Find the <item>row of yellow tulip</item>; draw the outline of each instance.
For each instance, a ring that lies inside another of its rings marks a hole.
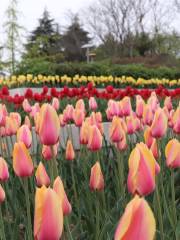
[[[135,79],[132,77],[120,76],[122,77],[104,76],[83,76],[75,75],[74,77],[70,77],[66,75],[62,76],[54,75],[56,76],[46,76],[40,75],[34,76],[30,74],[25,75],[13,76],[12,76],[8,78],[0,78],[0,86],[5,85],[9,87],[19,86],[28,84],[31,85],[38,85],[45,84],[49,83],[54,85],[57,84],[67,85],[70,84],[75,85],[86,84],[90,82],[95,86],[95,85],[104,86],[109,84],[120,85],[126,85],[141,86],[160,85],[165,85],[171,87],[173,87],[180,86],[180,79],[171,79],[173,80],[163,78],[163,79],[154,78],[150,79],[146,79],[142,78]]]

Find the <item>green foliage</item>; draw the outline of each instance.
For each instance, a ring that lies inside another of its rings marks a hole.
[[[79,20],[77,16],[75,16],[71,24],[67,29],[63,37],[63,42],[65,59],[68,61],[82,61],[86,59],[86,50],[81,48],[83,45],[88,43],[90,39],[88,36],[88,32],[85,31],[81,26],[79,22]]]
[[[51,19],[47,10],[44,10],[42,18],[39,19],[39,24],[29,37],[28,42],[25,46],[26,50],[26,51],[23,57],[22,62],[27,60],[25,59],[36,58],[40,58],[40,62],[42,58],[46,58],[48,57],[50,61],[57,62],[61,60],[57,57],[60,53],[62,56],[61,34],[60,36],[59,30],[59,26],[54,21],[54,19]]]
[[[103,75],[105,76],[109,75],[116,76],[131,76],[135,78],[142,78],[146,79],[155,78],[163,79],[161,78],[176,79],[180,79],[180,70],[176,68],[161,67],[157,68],[149,68],[142,65],[134,64],[128,65],[124,65],[114,64],[114,65],[107,63],[93,63],[89,64],[83,63],[66,63],[58,64],[51,62],[48,59],[38,58],[36,59],[29,59],[19,65],[18,69],[16,73],[19,74],[25,74],[32,73],[30,74],[61,75],[67,75],[71,77],[77,74],[81,75],[90,76],[99,76]]]
[[[6,12],[7,19],[4,25],[5,30],[7,35],[6,43],[5,46],[8,51],[9,55],[8,64],[10,68],[10,72],[14,74],[17,62],[17,56],[16,56],[20,51],[19,44],[20,46],[21,40],[20,33],[23,28],[23,27],[18,24],[18,11],[17,7],[18,1],[16,0],[11,0]]]

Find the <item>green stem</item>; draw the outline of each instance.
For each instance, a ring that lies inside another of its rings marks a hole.
[[[31,240],[33,239],[32,236],[32,225],[31,220],[30,205],[29,195],[28,184],[28,178],[25,178],[23,182],[24,184],[25,198],[27,210],[27,218],[28,228],[27,230],[28,234],[28,238],[26,239]]]
[[[174,224],[170,215],[169,208],[167,203],[167,199],[165,194],[163,182],[161,172],[159,174],[160,179],[160,183],[162,194],[163,201],[164,205],[164,208],[168,217],[171,227],[174,229]]]
[[[51,183],[53,184],[54,179],[53,170],[53,164],[52,159],[48,161],[49,172],[50,174]]]
[[[4,228],[4,225],[2,213],[1,204],[0,206],[0,222],[1,234],[1,238],[2,240],[6,240]]]
[[[158,216],[160,231],[160,236],[161,240],[164,240],[164,236],[163,223],[162,212],[161,208],[160,195],[159,197],[158,183],[156,185],[155,195],[156,193],[156,198],[157,208]]]
[[[174,172],[172,168],[171,170],[171,189],[172,199],[173,213],[173,218],[175,227],[176,229],[177,221],[176,206],[175,198],[175,194],[174,181]]]
[[[53,172],[54,180],[58,175],[58,171],[56,158],[54,152],[53,146],[51,146],[52,155],[53,157],[52,158],[53,168]]]
[[[96,200],[95,198],[96,212],[96,222],[95,220],[96,224],[96,231],[95,240],[98,240],[99,239],[100,225],[100,218],[99,214],[100,216],[99,209],[100,206],[99,205],[98,192],[95,192],[95,196]]]
[[[74,194],[76,202],[78,202],[78,200],[76,188],[74,175],[73,164],[71,164],[71,173],[73,188]],[[77,206],[78,206],[78,205],[77,204]]]
[[[74,175],[73,163],[71,163],[71,167],[70,165],[71,171],[72,182],[74,194],[75,200],[76,205],[78,214],[79,222],[81,222],[80,206],[80,204],[78,198],[76,187]],[[81,229],[82,231],[82,224],[80,224]]]
[[[121,195],[122,193],[123,202],[125,198],[125,193],[124,189],[125,191],[124,182],[124,170],[123,159],[121,158],[121,154],[117,149],[117,156],[118,170],[119,178],[119,182],[120,190],[119,188]]]
[[[73,240],[73,239],[70,229],[69,224],[68,217],[65,217],[64,219],[65,225],[68,235],[68,240]]]

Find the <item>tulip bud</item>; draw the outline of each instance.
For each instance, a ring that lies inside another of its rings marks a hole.
[[[173,108],[171,98],[170,96],[167,96],[164,101],[164,106],[167,107],[168,111],[171,111]]]
[[[76,126],[79,127],[81,126],[83,121],[84,121],[85,116],[84,112],[80,109],[75,109],[73,113],[73,119]]]
[[[34,106],[31,107],[30,117],[31,116],[33,119],[38,112],[39,114],[40,108],[39,103],[35,103]]]
[[[60,132],[60,128],[59,119],[57,113],[51,105],[47,104],[43,104],[40,110],[39,130],[39,134],[41,143],[45,145],[55,145],[58,141]]]
[[[52,150],[51,146],[49,146],[43,145],[42,150],[42,154],[44,159],[46,160],[50,160],[54,157],[52,156],[56,157],[57,156],[58,148],[59,143],[57,143],[57,144],[53,146],[53,153]]]
[[[60,126],[63,127],[67,124],[66,123],[64,120],[63,114],[60,114],[59,117]]]
[[[98,107],[97,104],[97,103],[94,97],[90,97],[89,102],[89,106],[90,110],[95,111],[96,111],[97,107]]]
[[[147,102],[148,106],[149,105],[152,112],[155,113],[156,111],[159,107],[159,102],[155,92],[152,92],[150,97]]]
[[[172,117],[173,127],[173,131],[178,134],[180,134],[180,106],[178,106]]]
[[[102,137],[101,133],[97,127],[98,126],[92,125],[94,126],[89,126],[89,134],[88,145],[88,149],[90,149],[92,151],[96,151],[101,149],[102,145]]]
[[[11,112],[9,116],[9,117],[15,121],[13,122],[16,122],[17,127],[16,131],[21,125],[21,115],[19,113],[15,112]],[[14,135],[16,133],[15,131]]]
[[[60,199],[60,200],[62,203],[63,214],[65,215],[69,215],[71,213],[72,209],[71,205],[68,199],[65,191],[64,188],[61,178],[58,176],[55,180],[53,185],[53,189],[58,195]]]
[[[50,179],[42,162],[40,162],[38,166],[35,174],[37,186],[40,187],[42,187],[44,185],[48,187],[50,184]]]
[[[59,198],[56,192],[50,188],[47,188],[44,186],[36,189],[35,202],[34,226],[34,237],[36,240],[40,240],[44,239],[49,240],[57,240],[61,237],[63,229],[63,216],[62,207],[60,203],[59,205]]]
[[[148,147],[149,148],[150,148],[152,144],[154,139],[151,134],[151,128],[149,127],[147,127],[144,132],[144,137],[145,143]]]
[[[9,176],[8,166],[5,160],[1,157],[0,158],[0,179],[1,181],[5,181],[8,180]]]
[[[118,148],[116,149],[119,149],[120,151],[124,151],[127,147],[126,135],[124,131],[123,136],[123,137],[121,141],[114,145]]]
[[[128,134],[132,134],[135,133],[136,129],[136,125],[135,118],[131,115],[132,116],[127,116],[126,119],[127,132]]]
[[[19,142],[14,144],[13,155],[13,168],[15,172],[16,175],[20,177],[28,177],[32,175],[33,171],[33,163],[29,153],[24,143],[23,142]]]
[[[155,219],[152,211],[148,204],[144,198],[140,198],[137,194],[127,205],[124,213],[119,222],[115,232],[114,239],[115,240],[153,240],[155,235],[156,227]]]
[[[41,113],[37,112],[34,117],[34,120],[35,130],[37,134],[39,133],[40,121],[40,114]]]
[[[120,118],[116,116],[114,116],[112,122],[110,126],[109,133],[110,138],[112,142],[120,142],[122,140],[123,136],[123,127],[122,129]]]
[[[151,145],[150,149],[152,152],[155,159],[158,159],[159,157],[159,152],[156,139],[154,139]]]
[[[78,109],[85,113],[85,107],[84,100],[82,99],[80,99],[76,102],[75,109]]]
[[[14,119],[10,117],[6,117],[6,119],[5,123],[6,121],[5,126],[5,132],[7,136],[11,136],[15,134],[16,134],[18,128],[17,123]]]
[[[30,113],[32,109],[31,110],[31,105],[29,103],[28,99],[24,99],[23,103],[22,104],[23,108],[25,112]]]
[[[52,101],[52,107],[57,111],[58,111],[60,106],[59,101],[59,99],[55,97],[54,97]]]
[[[166,165],[170,168],[179,168],[180,166],[180,143],[177,139],[173,139],[171,140],[170,140],[166,146],[165,151],[166,161]]]
[[[138,194],[142,196],[150,194],[155,188],[155,173],[156,161],[152,153],[145,144],[141,142],[142,143],[136,144],[136,146],[132,151],[129,158],[129,162],[128,187],[129,192],[133,194]]]
[[[17,134],[17,142],[23,142],[27,148],[30,148],[32,141],[32,136],[31,131],[30,131],[28,126],[27,125],[23,125],[18,129]]]
[[[67,141],[66,150],[65,158],[70,161],[74,160],[75,156],[75,154],[73,146],[71,140],[70,139]]]
[[[3,104],[4,105],[0,104],[0,126],[2,127],[3,126],[4,128],[5,124],[6,118],[8,115],[8,113],[5,105]]]
[[[122,100],[122,107],[123,115],[125,116],[129,116],[131,114],[132,110],[130,98],[126,96],[126,98],[125,96]]]
[[[89,125],[87,121],[86,121],[84,122],[83,122],[81,127],[80,130],[80,143],[84,145],[86,145],[88,142],[89,131],[88,128],[89,130]]]
[[[153,119],[153,114],[150,106],[149,105],[145,105],[144,107],[143,116],[143,122],[145,125],[149,125],[149,127],[152,123]]]
[[[167,118],[163,110],[163,109],[160,108],[156,110],[153,121],[151,127],[151,133],[152,137],[159,138],[163,137],[165,135],[167,128]]]
[[[100,191],[104,189],[104,178],[101,170],[100,163],[98,162],[96,162],[91,169],[90,181],[89,185],[91,190],[97,191],[96,190]]]
[[[72,120],[73,118],[74,107],[72,105],[68,104],[64,110],[63,113],[63,118],[64,122],[66,122],[67,124],[67,122]]]
[[[24,124],[28,126],[31,131],[31,129],[32,128],[30,120],[28,116],[25,116]]]
[[[137,95],[136,98],[136,114],[138,118],[142,118],[144,109],[145,103],[141,96]]]
[[[0,204],[2,204],[5,200],[5,192],[0,183]]]
[[[114,117],[112,116],[119,116],[119,106],[118,102],[117,102],[113,100],[109,100],[108,103],[108,107],[106,111],[107,118],[110,120]]]

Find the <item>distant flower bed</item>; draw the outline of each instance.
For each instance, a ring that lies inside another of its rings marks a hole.
[[[94,97],[100,100],[107,100],[112,99],[116,100],[121,99],[126,96],[133,98],[139,94],[145,101],[154,91],[158,97],[162,99],[168,96],[179,99],[180,95],[180,88],[172,89],[168,89],[162,86],[160,86],[154,89],[139,89],[131,87],[127,87],[123,89],[117,89],[110,85],[107,86],[103,89],[99,89],[94,87],[92,83],[88,83],[87,85],[79,87],[70,88],[66,86],[59,89],[54,87],[50,88],[46,86],[39,88],[39,92],[34,91],[30,88],[24,89],[23,94],[20,93],[20,89],[14,89],[10,90],[5,86],[2,87],[0,91],[0,100],[5,103],[9,103],[15,105],[15,107],[21,107],[22,104],[25,98],[32,100],[30,101],[43,102],[50,102],[54,96],[59,99],[70,99],[75,100],[80,98],[85,99],[89,99],[90,97]],[[18,93],[12,95],[11,92],[14,90]]]
[[[70,77],[66,75],[62,76],[54,75],[56,76],[46,76],[40,75],[34,76],[30,74],[25,75],[13,76],[12,76],[8,78],[0,78],[0,86],[2,86],[6,85],[9,87],[27,86],[36,87],[41,86],[45,84],[62,87],[67,85],[70,86],[78,86],[85,85],[88,83],[92,83],[94,87],[95,86],[100,87],[104,87],[110,84],[116,87],[134,86],[142,88],[147,86],[153,88],[157,86],[161,85],[165,86],[169,88],[174,88],[180,86],[180,79],[164,79],[166,78],[160,79],[156,78],[148,79],[140,78],[136,79],[132,77],[120,76],[122,77],[104,76],[83,76],[75,75],[74,77]]]

